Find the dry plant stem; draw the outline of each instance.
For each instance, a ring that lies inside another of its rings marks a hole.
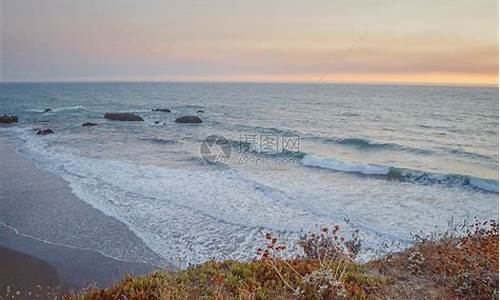
[[[280,256],[280,260],[285,263],[285,265],[289,267],[292,271],[302,279],[305,278],[292,266],[291,266],[287,260],[282,258],[279,253],[275,250],[273,249],[274,252],[279,256]]]
[[[320,265],[321,267],[323,264],[323,262],[322,262],[320,253],[318,249],[316,249],[317,255]]]
[[[336,278],[340,267],[340,261],[337,265],[334,277]]]
[[[335,228],[333,232],[335,235],[331,241],[329,236],[322,233],[318,236],[312,236],[312,244],[310,250],[315,252],[315,257],[319,264],[319,270],[331,273],[334,271],[331,263],[336,262],[335,271],[333,278],[335,285],[342,284],[341,281],[345,275],[349,262],[350,256],[344,257],[341,251],[350,251],[350,247],[344,248],[340,245],[336,235],[339,228]],[[313,273],[303,276],[286,260],[283,258],[283,254],[279,251],[283,249],[281,246],[276,246],[278,239],[269,233],[265,235],[260,231],[259,232],[262,237],[266,242],[267,246],[267,251],[258,250],[261,259],[274,270],[285,286],[294,292],[300,287],[294,288],[291,283],[286,280],[283,274],[283,268],[289,268],[303,281]],[[323,232],[327,232],[327,229],[322,229]],[[339,241],[344,242],[343,237]],[[328,247],[335,247],[331,249]],[[282,262],[285,266],[281,265]]]
[[[344,274],[347,267],[347,262],[345,262],[344,267],[338,279],[339,282],[342,278]]]
[[[219,297],[221,297],[221,294],[223,285],[221,284],[222,285],[218,285],[216,286],[217,296],[220,300],[221,299],[223,299]]]
[[[285,260],[283,260],[288,267],[293,270],[296,275],[298,275],[301,279],[305,279],[304,278],[297,270],[296,272],[296,269],[292,267],[294,266],[292,266]]]
[[[293,270],[293,272],[297,275],[302,279],[304,278],[298,271],[286,261],[286,259],[283,259],[279,253],[273,248],[273,252],[280,256],[281,261],[283,261],[289,268]],[[262,232],[259,229],[259,234],[263,237],[261,238],[265,238]]]
[[[271,260],[266,260],[272,268],[276,271],[278,275],[285,285],[293,291],[295,291],[295,290],[284,278],[279,270]]]

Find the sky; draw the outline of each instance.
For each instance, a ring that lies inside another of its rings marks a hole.
[[[498,85],[498,0],[423,0],[419,1],[367,0],[363,1],[331,0],[255,0],[249,1],[227,0],[156,0],[135,1],[129,0],[86,0],[1,0],[0,49],[0,81],[209,81],[294,82],[404,83],[478,85]]]

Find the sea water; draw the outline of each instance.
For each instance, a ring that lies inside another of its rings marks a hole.
[[[16,137],[18,150],[42,169],[56,174],[67,181],[75,194],[83,201],[126,224],[150,248],[168,261],[181,267],[213,258],[246,260],[255,257],[255,250],[262,242],[261,233],[274,232],[290,244],[290,256],[297,250],[294,243],[301,235],[325,225],[339,224],[346,235],[358,229],[362,240],[361,260],[409,246],[415,234],[447,230],[450,220],[498,219],[498,92],[497,88],[414,86],[310,84],[170,83],[0,83],[0,113],[19,115],[19,124],[0,127],[0,133]],[[232,151],[216,162],[205,160],[199,149],[204,141],[210,135],[224,136]],[[144,117],[144,122],[109,121],[103,118],[105,112],[132,112]],[[178,124],[173,121],[183,115],[197,115],[204,121],[200,124]],[[119,258],[131,249],[95,249]],[[37,136],[35,128],[51,128],[56,134]],[[172,113],[152,112],[154,108],[170,108]],[[84,122],[95,122],[98,126],[82,127]]]

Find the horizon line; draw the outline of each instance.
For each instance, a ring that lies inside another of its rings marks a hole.
[[[121,79],[117,80],[11,80],[0,80],[0,84],[39,83],[43,84],[46,83],[208,83],[241,84],[308,84],[315,85],[313,84],[322,85],[389,85],[412,86],[465,87],[475,87],[479,88],[483,87],[498,88],[500,83],[466,83],[460,82],[456,83],[450,82],[397,82],[381,81],[382,82],[371,81],[364,82],[334,81],[317,82],[311,81],[252,81],[202,80],[152,80]]]

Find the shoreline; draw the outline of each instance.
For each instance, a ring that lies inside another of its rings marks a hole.
[[[99,287],[103,287],[115,283],[121,278],[128,274],[135,275],[145,275],[157,270],[162,269],[152,265],[136,262],[130,262],[122,261],[105,256],[97,251],[73,248],[42,241],[17,234],[13,229],[0,224],[0,234],[3,238],[0,242],[0,248],[15,253],[10,261],[13,266],[21,264],[25,256],[31,257],[36,260],[46,265],[43,269],[49,272],[42,272],[43,276],[37,278],[42,281],[47,281],[55,285],[63,284],[64,287],[78,290],[94,286]],[[7,268],[0,269],[0,277],[9,277],[17,268]],[[26,286],[28,282],[21,277],[14,281],[14,285]],[[0,261],[7,259],[3,256],[0,256]],[[1,285],[7,285],[4,281],[0,281]],[[23,269],[28,269],[29,266]],[[22,272],[24,274],[30,273]]]
[[[76,196],[72,191],[68,183],[58,176],[39,169],[34,163],[16,151],[14,141],[8,136],[0,135],[0,163],[1,167],[0,178],[0,225],[0,247],[17,253],[11,255],[17,264],[17,257],[29,256],[46,263],[56,271],[62,281],[75,288],[84,288],[90,286],[104,287],[116,282],[127,274],[144,275],[168,265],[166,261],[147,247],[126,225],[94,208]]]

